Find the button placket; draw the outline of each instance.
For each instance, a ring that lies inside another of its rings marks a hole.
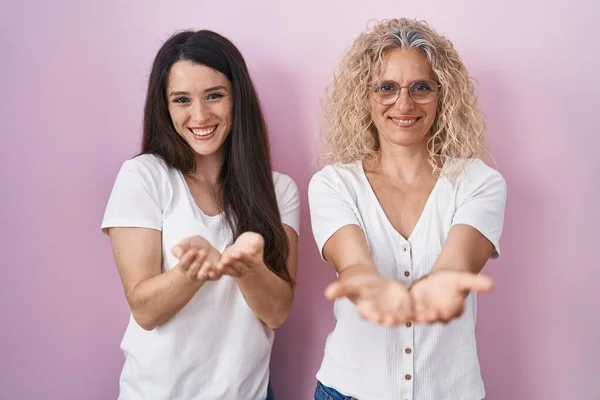
[[[414,324],[410,321],[405,323],[405,336],[406,342],[404,343],[403,356],[403,374],[401,378],[404,382],[404,394],[403,398],[408,400],[413,398],[414,366]],[[409,242],[405,242],[401,248],[401,254],[406,266],[407,266],[406,270],[401,272],[403,276],[403,280],[408,288],[413,282],[413,268],[411,247]]]
[[[412,266],[411,247],[409,242],[404,242],[401,247],[401,256],[404,261],[404,265],[408,266],[406,270],[402,272],[404,278],[410,278],[405,280],[405,284],[411,284],[413,280],[412,277]]]

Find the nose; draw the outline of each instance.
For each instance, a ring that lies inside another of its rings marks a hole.
[[[401,88],[398,98],[394,104],[394,108],[398,110],[402,114],[408,114],[414,107],[414,102],[410,97],[408,88]]]
[[[192,115],[191,115],[195,122],[200,123],[205,122],[209,117],[209,110],[208,105],[207,105],[203,102],[196,102],[196,103],[192,108]]]

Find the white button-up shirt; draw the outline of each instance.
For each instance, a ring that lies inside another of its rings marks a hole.
[[[447,324],[438,323],[427,325],[409,323],[393,328],[388,328],[369,323],[359,316],[353,304],[346,298],[337,300],[333,306],[337,324],[328,337],[321,367],[317,374],[318,380],[346,395],[365,400],[480,400],[486,397],[477,354],[475,335],[476,296],[472,293],[467,298],[463,315]],[[450,228],[457,224],[467,224],[475,228],[491,241],[495,248],[492,258],[499,256],[499,240],[502,232],[506,197],[506,185],[502,175],[479,160],[472,160],[466,170],[453,182],[443,177],[439,178],[410,237],[404,238],[394,228],[387,218],[368,181],[361,163],[327,166],[312,177],[309,187],[309,201],[314,237],[321,252],[326,241],[341,227],[352,224],[357,225],[363,230],[371,256],[381,275],[398,280],[408,287],[415,281],[430,271],[441,250]]]

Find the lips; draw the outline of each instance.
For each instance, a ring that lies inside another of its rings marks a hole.
[[[390,120],[396,125],[402,128],[406,128],[414,126],[420,119],[421,117],[404,116],[402,117],[390,117]]]
[[[188,128],[192,133],[195,136],[199,138],[205,138],[212,134],[216,129],[218,125],[214,125],[212,126],[204,126],[200,127]]]

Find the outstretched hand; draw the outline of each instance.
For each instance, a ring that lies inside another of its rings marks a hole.
[[[494,287],[492,279],[486,276],[461,271],[451,270],[437,270],[416,282],[410,289],[411,296],[414,302],[414,321],[418,323],[448,322],[462,314],[464,310],[465,299],[470,292],[490,292]]]
[[[400,282],[386,278],[374,273],[353,275],[344,280],[332,283],[326,290],[326,297],[330,300],[346,297],[352,301],[361,317],[370,322],[387,326],[392,326],[410,321],[412,317],[412,300],[408,291]]]
[[[229,247],[224,250],[217,266],[218,273],[229,275],[238,278],[251,274],[260,268],[265,267],[264,262],[264,239],[260,234],[252,232],[245,232]]]
[[[180,268],[183,273],[191,279],[202,280],[216,280],[220,278],[222,274],[216,268],[221,256],[221,255],[207,240],[200,236],[192,236],[182,240],[172,249],[172,253],[179,261],[175,268]]]
[[[493,288],[493,281],[488,277],[467,272],[451,270],[439,270],[426,276],[418,281],[409,289],[398,281],[383,277],[378,274],[372,273],[354,275],[342,281],[336,281],[328,286],[325,293],[326,297],[331,301],[346,297],[354,303],[357,311],[361,317],[370,322],[390,327],[412,321],[419,323],[449,322],[463,313],[465,299],[470,292],[490,292]]]

